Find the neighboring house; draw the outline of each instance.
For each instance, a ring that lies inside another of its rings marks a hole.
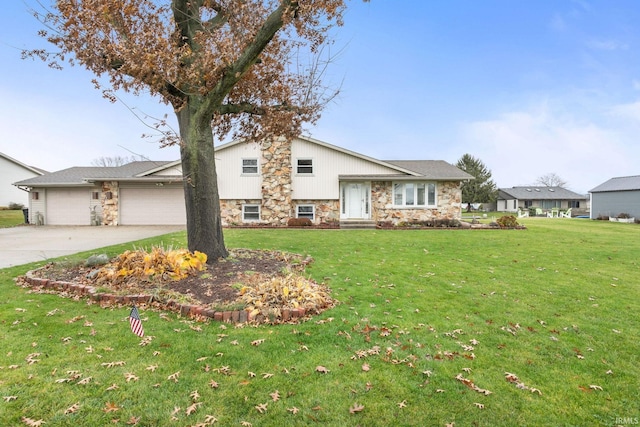
[[[549,210],[555,208],[565,210],[571,208],[573,216],[579,215],[587,213],[589,209],[588,196],[573,192],[562,187],[530,186],[519,186],[510,188],[500,188],[498,192],[497,203],[497,211],[515,212],[519,209],[524,210],[531,208],[539,208],[545,210]]]
[[[42,175],[45,172],[38,169],[27,165],[5,154],[0,153],[0,207],[7,207],[11,203],[17,203],[26,206],[28,202],[28,194],[24,191],[12,185],[15,182]]]
[[[591,219],[596,219],[600,217],[615,217],[622,213],[626,213],[636,218],[640,218],[640,175],[635,176],[619,177],[612,178],[596,187],[590,190],[591,198]]]
[[[461,215],[461,182],[474,178],[447,162],[433,160],[381,161],[311,138],[299,137],[290,142],[279,140],[260,144],[235,141],[216,148],[216,164],[223,225],[260,224],[284,226],[290,218],[308,218],[314,223],[358,220],[374,224],[381,222],[424,221],[434,219],[459,219]],[[44,224],[89,224],[98,222],[107,225],[164,224],[184,224],[186,220],[180,162],[146,162],[133,162],[120,167],[75,167],[17,183],[31,190],[30,215],[38,215]]]

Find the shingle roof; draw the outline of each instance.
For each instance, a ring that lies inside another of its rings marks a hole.
[[[148,170],[155,169],[160,165],[171,163],[167,161],[136,161],[117,167],[72,167],[40,176],[21,181],[15,183],[15,185],[26,186],[45,186],[68,185],[82,185],[91,180],[115,178],[113,179],[131,178]]]
[[[622,191],[640,190],[640,174],[635,176],[617,177],[612,178],[589,191],[592,193],[597,192]]]
[[[474,179],[473,176],[461,170],[455,166],[442,160],[384,160],[384,162],[418,173],[422,177],[429,179],[452,180],[465,180]]]
[[[504,188],[499,188],[499,198],[505,199],[534,200],[583,200],[588,197],[585,195],[579,194],[561,187],[521,186],[520,187]]]

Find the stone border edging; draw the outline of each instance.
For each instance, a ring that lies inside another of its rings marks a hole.
[[[246,310],[216,311],[198,305],[188,304],[181,304],[174,300],[162,301],[151,295],[142,294],[136,295],[118,295],[107,293],[100,293],[92,286],[35,277],[34,272],[38,270],[30,270],[22,277],[31,287],[74,294],[81,297],[87,297],[95,302],[100,303],[101,307],[136,304],[149,305],[155,305],[169,311],[176,312],[185,317],[203,317],[226,323],[284,323],[301,319],[305,316],[306,309],[302,308],[281,310],[281,319],[276,322],[261,314],[254,316]]]

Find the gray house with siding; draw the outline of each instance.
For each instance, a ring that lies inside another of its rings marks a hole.
[[[640,218],[640,175],[634,176],[618,177],[612,178],[605,182],[590,190],[591,198],[591,219],[596,219],[600,217],[615,217],[622,213],[626,213],[636,218]]]

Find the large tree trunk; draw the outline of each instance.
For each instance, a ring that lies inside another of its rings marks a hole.
[[[202,100],[192,96],[187,103],[176,113],[178,120],[181,139],[181,159],[184,182],[184,190],[187,220],[188,250],[204,252],[208,258],[208,263],[214,263],[220,258],[226,257],[228,253],[224,244],[214,151],[213,136],[210,119],[210,115],[203,111]]]

